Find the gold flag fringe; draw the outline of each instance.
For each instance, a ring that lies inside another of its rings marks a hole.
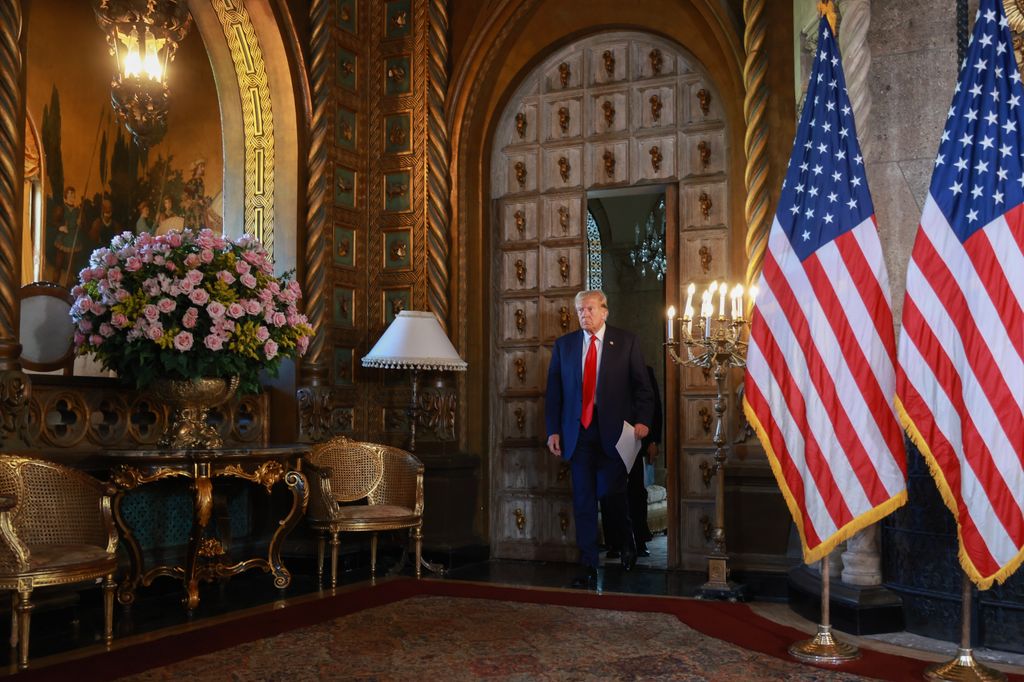
[[[801,542],[804,563],[809,564],[817,562],[832,552],[837,546],[865,528],[875,523],[907,502],[907,491],[904,489],[884,502],[857,516],[813,548],[809,547],[804,530],[804,520],[800,507],[786,482],[781,465],[771,445],[766,432],[748,401],[744,397],[743,404],[743,411],[765,450],[773,473],[796,525]]]

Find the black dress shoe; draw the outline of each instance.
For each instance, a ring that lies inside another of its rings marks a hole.
[[[637,555],[635,551],[631,549],[625,549],[621,551],[621,561],[623,570],[628,572],[635,566],[637,559]]]
[[[575,577],[571,583],[571,587],[577,589],[596,589],[597,581],[597,569],[594,567],[585,567],[582,572]]]
[[[609,550],[606,554],[606,558],[612,559],[619,558],[621,553],[617,550]]]

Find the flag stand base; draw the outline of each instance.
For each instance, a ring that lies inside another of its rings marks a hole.
[[[1007,679],[1003,673],[980,663],[973,657],[972,648],[958,648],[957,657],[950,661],[927,668],[924,675],[926,679],[933,680],[989,682],[1002,681]]]
[[[859,658],[861,653],[857,647],[848,643],[837,641],[832,635],[832,628],[830,620],[830,575],[829,558],[827,554],[821,560],[821,579],[822,583],[821,598],[821,621],[817,626],[817,632],[814,638],[793,643],[788,649],[788,653],[794,658],[803,662],[826,664],[839,664]]]
[[[961,643],[957,650],[957,657],[945,663],[933,665],[926,669],[924,677],[929,680],[945,680],[957,682],[990,682],[1006,680],[1006,676],[1001,672],[980,663],[974,658],[971,646],[971,605],[973,597],[972,583],[965,572],[962,578],[962,602]]]
[[[833,638],[830,625],[819,624],[815,637],[792,644],[788,649],[788,653],[794,658],[803,662],[831,664],[836,664],[854,660],[860,657],[860,652],[858,648],[845,642],[838,641]]]

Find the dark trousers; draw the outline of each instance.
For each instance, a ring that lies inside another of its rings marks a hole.
[[[649,529],[648,524],[647,505],[648,495],[644,481],[645,448],[640,450],[628,475],[627,490],[628,505],[631,530],[635,546],[639,548],[652,539],[652,534]],[[622,535],[617,535],[615,529],[618,527],[603,503],[601,507],[602,526],[604,533],[605,545],[610,549],[620,549],[625,542]]]
[[[622,461],[616,452],[605,453],[601,444],[596,413],[589,428],[582,429],[574,452],[570,461],[573,495],[573,503],[577,545],[580,552],[580,563],[586,566],[595,567],[599,566],[597,519],[599,499],[606,517],[613,521],[615,537],[628,539],[630,549],[633,545],[626,491],[627,475]]]

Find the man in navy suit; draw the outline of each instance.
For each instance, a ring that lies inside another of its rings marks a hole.
[[[630,524],[626,493],[627,470],[615,447],[626,422],[634,426],[636,439],[647,437],[652,417],[653,396],[638,339],[631,332],[605,325],[608,314],[607,297],[599,290],[588,290],[576,294],[576,307],[581,329],[558,338],[553,349],[548,373],[545,411],[548,449],[553,454],[570,461],[576,536],[583,572],[572,582],[575,587],[595,587],[599,562],[597,538],[598,501],[603,499],[606,511],[617,526],[613,537],[622,538],[621,559],[624,570],[630,570],[636,562],[636,549]]]

